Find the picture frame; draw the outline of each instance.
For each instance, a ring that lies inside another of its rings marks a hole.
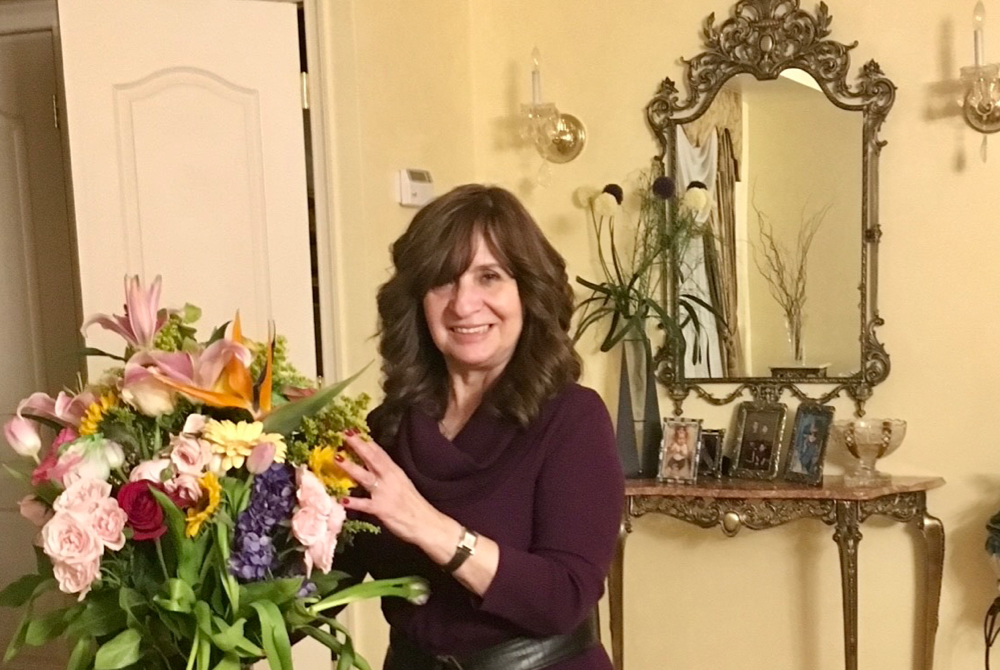
[[[781,476],[782,480],[817,486],[821,484],[826,450],[834,417],[834,407],[812,403],[801,403],[797,409],[793,423],[792,433]]]
[[[723,476],[723,468],[725,429],[701,429],[701,447],[699,451],[698,468],[698,475],[717,478]]]
[[[657,480],[663,482],[693,484],[697,481],[699,457],[701,446],[701,432],[702,420],[677,417],[663,419],[663,438],[661,442]]]
[[[788,407],[779,403],[744,402],[738,406],[737,412],[731,476],[737,478],[767,480],[776,479],[779,470],[781,450]]]

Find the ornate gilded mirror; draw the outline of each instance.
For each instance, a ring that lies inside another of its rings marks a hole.
[[[667,386],[677,414],[691,391],[712,404],[726,404],[748,393],[758,400],[778,400],[785,389],[798,398],[826,402],[845,391],[855,402],[859,416],[874,387],[888,376],[890,359],[875,331],[882,324],[877,305],[877,254],[881,232],[878,219],[878,159],[883,144],[877,134],[894,101],[895,89],[874,60],[864,64],[855,84],[848,83],[849,51],[855,47],[828,39],[831,17],[824,2],[813,15],[799,7],[799,0],[742,0],[734,6],[731,17],[717,26],[714,13],[706,19],[703,31],[705,51],[684,62],[688,97],[684,100],[671,78],[664,79],[647,108],[647,118],[662,151],[655,160],[682,188],[694,181],[704,183],[713,199],[712,207],[699,213],[699,233],[672,263],[665,301],[676,317],[680,295],[696,295],[714,309],[699,309],[700,329],[686,328],[685,347],[662,347],[657,357],[657,377]],[[736,387],[714,394],[710,387],[723,382]]]

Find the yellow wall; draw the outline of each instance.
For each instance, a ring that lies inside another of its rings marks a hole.
[[[331,34],[338,147],[340,276],[344,309],[341,326],[348,370],[373,358],[374,291],[387,269],[386,247],[410,217],[389,199],[388,178],[395,167],[429,167],[440,189],[473,178],[502,183],[521,195],[577,274],[595,275],[589,227],[570,195],[579,186],[617,181],[644,164],[655,148],[644,123],[643,108],[663,76],[682,77],[678,57],[699,52],[702,21],[710,11],[726,16],[727,3],[681,3],[664,0],[467,0],[405,2],[328,0],[337,15],[344,15]],[[999,253],[1000,146],[993,141],[991,163],[978,161],[979,136],[964,127],[954,107],[956,70],[970,59],[969,2],[831,0],[833,39],[860,44],[852,53],[852,72],[874,57],[900,89],[882,136],[888,143],[881,162],[882,247],[879,301],[886,324],[879,332],[892,357],[892,373],[867,405],[871,415],[905,417],[911,428],[901,450],[884,464],[894,474],[942,474],[950,483],[930,496],[931,509],[944,520],[948,539],[936,667],[955,670],[982,666],[981,617],[996,591],[982,547],[985,521],[1000,504],[1000,459],[992,436],[993,390],[1000,368],[996,355],[1000,290],[994,260]],[[829,529],[807,521],[764,533],[743,532],[733,540],[662,518],[644,517],[635,524],[626,555],[626,657],[631,670],[654,668],[842,668],[840,598],[836,551]],[[912,668],[914,649],[914,537],[899,526],[867,523],[861,547],[860,665],[887,670]],[[571,164],[556,166],[546,189],[530,185],[539,161],[529,149],[518,147],[513,115],[529,94],[529,54],[536,43],[542,52],[545,95],[586,122],[590,138],[584,154]],[[588,381],[613,404],[617,360],[597,353],[593,341],[584,344]],[[375,664],[382,657],[370,607],[356,617],[361,648]],[[726,426],[733,407],[715,408],[689,400],[684,414],[704,418],[707,426]],[[851,406],[840,400],[837,411],[846,417]]]

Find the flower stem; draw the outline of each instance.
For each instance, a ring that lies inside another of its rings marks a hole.
[[[164,574],[164,578],[169,580],[169,574],[167,569],[160,538],[156,538],[155,542],[157,554],[160,564]]]

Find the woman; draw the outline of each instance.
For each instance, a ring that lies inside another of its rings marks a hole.
[[[396,273],[378,292],[385,400],[369,417],[373,441],[351,436],[346,440],[366,467],[344,461],[341,466],[368,494],[344,499],[346,508],[368,515],[383,528],[379,535],[362,534],[338,568],[356,562],[377,578],[417,574],[429,580],[430,600],[419,606],[397,599],[385,599],[381,608],[392,629],[385,669],[460,668],[467,670],[610,670],[611,664],[598,641],[592,618],[613,555],[623,503],[623,481],[608,413],[597,394],[576,384],[582,366],[568,335],[574,302],[564,263],[515,196],[500,188],[468,184],[451,191],[423,208],[391,249]]]

